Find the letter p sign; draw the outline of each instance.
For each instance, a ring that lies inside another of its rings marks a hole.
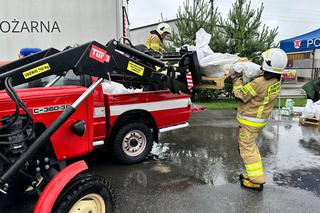
[[[313,44],[313,39],[308,39],[307,42],[307,47],[308,47]]]

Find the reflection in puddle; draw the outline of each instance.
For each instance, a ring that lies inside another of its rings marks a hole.
[[[277,185],[283,186],[287,186],[300,188],[304,190],[311,191],[319,195],[320,195],[320,171],[317,169],[312,169],[308,170],[296,170],[283,174],[279,173],[275,173],[273,179]]]
[[[310,138],[309,140],[301,139],[299,141],[302,146],[303,147],[307,150],[309,150],[312,154],[316,155],[320,155],[320,141],[315,139],[316,138]]]
[[[223,185],[229,182],[235,182],[240,168],[239,157],[236,138],[238,133],[236,128],[224,128],[202,127],[192,127],[190,128],[172,132],[161,136],[161,144],[158,144],[155,150],[159,151],[159,158],[168,161],[178,167],[191,174],[205,184]],[[163,152],[160,150],[166,150]],[[235,158],[239,159],[235,161]]]
[[[159,158],[172,164],[177,166],[205,184],[223,185],[227,183],[237,183],[237,177],[242,168],[241,160],[238,151],[237,146],[238,128],[225,128],[210,126],[192,126],[189,128],[170,132],[161,136],[160,143],[154,149],[155,153],[159,155]],[[320,138],[319,133],[312,128],[299,127],[297,123],[292,124],[275,122],[265,128],[258,139],[258,144],[263,160],[268,184],[275,184],[283,186],[295,186],[299,187],[301,185],[294,183],[299,182],[299,178],[292,178],[292,174],[303,176],[302,181],[306,180],[308,175],[303,175],[306,170],[317,171],[320,166]]]
[[[123,186],[126,188],[129,188],[133,186],[139,186],[144,188],[147,187],[148,181],[148,180],[147,176],[143,170],[134,170],[126,175],[125,178]]]
[[[300,169],[316,168],[320,168],[320,156],[311,154],[315,152],[319,152],[319,146],[310,146],[313,142],[315,137],[319,139],[319,134],[313,131],[313,128],[301,127],[296,125],[289,129],[284,126],[279,126],[273,127],[278,129],[278,140],[273,142],[273,146],[275,146],[275,153],[271,156],[267,158],[271,163],[273,170],[279,170],[281,173],[285,171],[292,171]],[[301,143],[301,141],[305,141],[305,143]]]
[[[162,164],[158,164],[154,166],[151,170],[156,172],[163,173],[167,173],[171,172],[171,168],[169,166]]]

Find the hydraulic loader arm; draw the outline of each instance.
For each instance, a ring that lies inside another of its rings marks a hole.
[[[94,41],[69,49],[61,51],[51,48],[25,58],[20,59],[4,66],[0,67],[0,90],[5,88],[4,83],[4,79],[7,77],[11,77],[13,86],[18,85],[51,75],[62,75],[67,71],[72,70],[77,74],[85,74],[101,78],[108,79],[110,74],[115,73],[125,73],[143,79],[148,82],[159,83],[170,89],[174,93],[188,93],[186,85],[166,75],[157,72],[154,68],[156,66],[169,70],[173,68],[152,57],[120,43],[115,40],[111,40],[106,46]]]
[[[31,136],[33,132],[34,122],[29,110],[25,104],[18,96],[13,87],[14,85],[18,85],[48,76],[53,75],[64,75],[67,71],[72,70],[77,74],[84,74],[98,77],[97,81],[92,84],[73,104],[67,107],[59,117],[39,136],[34,140],[25,152],[24,152],[13,162],[0,153],[0,159],[8,164],[8,167],[0,177],[0,192],[6,194],[10,186],[11,177],[19,173],[24,176],[29,177],[23,169],[26,162],[33,158],[40,149],[49,143],[49,138],[69,119],[79,106],[95,89],[104,79],[109,79],[109,75],[115,73],[122,73],[129,74],[147,81],[162,84],[171,90],[173,93],[188,92],[186,85],[174,79],[175,76],[171,77],[158,72],[153,69],[157,66],[163,69],[167,69],[168,73],[174,73],[174,68],[166,65],[160,61],[152,57],[122,44],[112,39],[106,46],[94,41],[67,50],[61,51],[51,48],[0,67],[0,90],[5,89],[7,93],[15,103],[16,107],[16,111],[11,115],[0,119],[1,124],[6,121],[6,128],[10,127],[14,124],[15,118],[19,117],[19,108],[22,108],[28,118],[26,126],[32,127]],[[14,141],[13,143],[20,143],[20,141]]]

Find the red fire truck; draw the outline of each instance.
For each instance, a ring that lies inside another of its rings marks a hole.
[[[188,126],[188,121],[191,110],[191,104],[189,95],[185,94],[174,94],[168,90],[150,91],[136,93],[120,94],[104,94],[101,84],[95,90],[92,95],[78,109],[74,116],[59,129],[50,139],[58,160],[64,160],[76,157],[92,151],[94,147],[101,147],[110,148],[112,152],[119,161],[126,164],[136,163],[144,160],[151,150],[154,141],[158,142],[158,134],[167,131]],[[58,81],[56,85],[71,84],[79,84],[79,86],[71,85],[46,87],[40,88],[24,88],[17,89],[18,96],[26,103],[34,118],[37,128],[42,129],[46,129],[58,116],[69,105],[85,91],[84,81],[71,73]],[[0,92],[0,115],[7,114],[14,109],[14,104],[5,92]],[[74,134],[74,130],[68,127],[72,126],[75,128],[80,127],[82,123],[86,123],[84,135]],[[89,76],[86,82],[90,84],[95,79]]]

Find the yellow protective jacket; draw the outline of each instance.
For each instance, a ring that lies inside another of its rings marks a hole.
[[[235,97],[239,100],[238,105],[238,112],[237,119],[240,124],[261,128],[265,126],[275,104],[278,96],[281,89],[281,82],[274,78],[269,80],[265,80],[264,76],[259,76],[250,82],[244,85],[242,81],[239,77],[234,81],[233,90]]]
[[[162,42],[160,38],[157,34],[153,34],[153,33],[147,38],[146,45],[148,49],[151,49],[158,52],[164,52],[164,48],[162,46]]]

